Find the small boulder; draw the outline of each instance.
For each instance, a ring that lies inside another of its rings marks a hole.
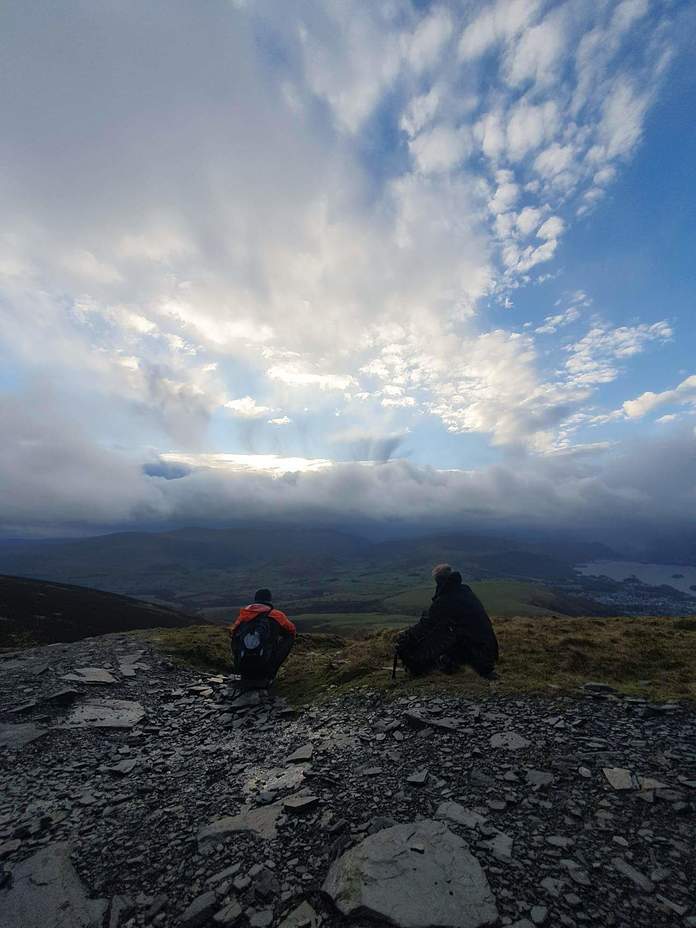
[[[403,928],[478,928],[495,924],[498,916],[494,898],[479,862],[469,851],[464,841],[442,822],[426,820],[419,822],[394,826],[367,837],[332,864],[322,889],[333,901],[342,914],[349,917],[358,914],[372,916]]]

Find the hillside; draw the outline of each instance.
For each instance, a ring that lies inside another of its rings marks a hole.
[[[53,583],[10,576],[0,576],[0,649],[20,647],[30,644],[76,641],[85,638],[109,633],[157,627],[176,628],[189,625],[192,616],[127,597],[71,585]]]
[[[270,586],[276,595],[297,614],[395,612],[385,601],[417,585],[428,586],[431,565],[445,560],[457,565],[468,581],[493,583],[507,581],[533,582],[544,607],[562,614],[602,613],[590,596],[582,596],[583,579],[573,570],[576,562],[612,554],[605,546],[558,541],[523,541],[463,532],[376,542],[340,531],[304,526],[243,523],[228,529],[189,528],[159,533],[136,532],[118,533],[80,540],[17,543],[0,546],[0,572],[98,588],[213,616],[236,609],[261,585]],[[507,597],[506,612],[529,614],[538,610],[526,594],[520,597]],[[569,595],[584,601],[565,608]]]

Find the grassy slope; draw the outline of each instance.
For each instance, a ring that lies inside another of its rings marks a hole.
[[[545,693],[572,692],[585,681],[598,680],[614,685],[621,692],[661,700],[684,699],[696,701],[696,619],[634,618],[502,618],[493,620],[501,649],[497,690],[502,693],[529,692]],[[474,695],[488,690],[490,686],[467,669],[449,677],[438,673],[410,681],[401,673],[395,685],[391,683],[389,669],[395,631],[386,629],[361,640],[350,640],[331,635],[299,635],[296,646],[279,677],[279,691],[294,701],[307,701],[359,686],[398,692],[455,692]],[[218,627],[194,626],[187,629],[165,629],[143,633],[174,657],[202,668],[229,669],[229,650],[226,632]]]

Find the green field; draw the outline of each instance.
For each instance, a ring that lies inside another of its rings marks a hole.
[[[299,631],[322,631],[335,632],[343,634],[381,628],[403,628],[413,623],[413,616],[403,614],[367,613],[312,613],[293,616]]]
[[[533,616],[550,615],[556,612],[563,612],[563,603],[560,598],[540,584],[510,580],[491,580],[489,581],[473,581],[469,584],[489,613],[494,616]],[[421,611],[429,605],[432,595],[432,584],[417,586],[384,599],[384,606],[389,611],[402,611],[409,615],[419,616]]]

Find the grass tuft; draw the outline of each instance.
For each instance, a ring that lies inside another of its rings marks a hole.
[[[641,695],[654,700],[696,700],[696,653],[692,636],[696,626],[696,619],[644,618],[507,618],[493,619],[501,650],[498,693],[573,693],[583,683],[591,680],[607,682],[626,695]],[[394,685],[389,677],[396,629],[384,629],[357,640],[326,634],[301,634],[278,679],[278,691],[294,702],[303,703],[361,687],[400,693],[445,692],[475,695],[488,692],[491,686],[466,667],[452,676],[435,673],[414,680],[400,672]],[[202,669],[229,670],[231,666],[228,638],[225,629],[212,626],[194,626],[183,629],[161,629],[144,633],[167,654],[180,661]]]

